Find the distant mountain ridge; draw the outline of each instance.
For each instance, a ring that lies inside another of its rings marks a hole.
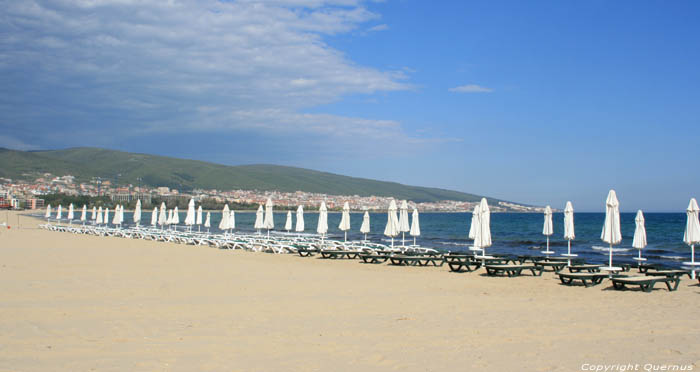
[[[166,186],[182,190],[190,190],[194,188],[225,190],[235,189],[292,192],[301,191],[334,195],[388,196],[420,202],[430,202],[443,200],[478,201],[483,196],[444,189],[404,185],[397,183],[345,176],[295,167],[271,165],[252,165],[228,166],[208,162],[96,148],[83,147],[58,150],[36,151],[21,151],[0,148],[0,177],[16,179],[31,179],[38,174],[47,172],[56,175],[72,175],[83,182],[98,176],[118,184],[139,184],[151,186]],[[488,198],[490,203],[501,200]]]

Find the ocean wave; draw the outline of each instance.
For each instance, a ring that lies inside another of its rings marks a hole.
[[[603,251],[608,252],[610,249],[610,247],[602,246],[591,246],[591,249],[599,251]],[[626,252],[631,250],[633,248],[612,248],[612,252]]]
[[[678,261],[682,261],[688,258],[685,257],[677,256],[670,256],[660,255],[659,258],[671,260]]]
[[[445,241],[441,242],[437,242],[444,245],[464,246],[467,247],[469,246],[471,246],[474,244],[466,243],[448,242],[444,242]]]

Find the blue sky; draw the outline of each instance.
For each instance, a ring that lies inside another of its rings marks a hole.
[[[348,175],[459,190],[526,203],[562,208],[569,199],[578,211],[602,211],[608,189],[615,188],[624,211],[684,211],[690,197],[700,197],[700,92],[700,26],[697,21],[700,5],[697,1],[388,1],[333,0],[213,1],[0,1],[5,12],[0,21],[0,146],[24,150],[92,146],[236,164],[267,163],[298,166]]]

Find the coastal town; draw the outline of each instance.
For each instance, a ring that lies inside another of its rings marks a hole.
[[[21,209],[36,209],[45,207],[45,196],[59,194],[71,196],[105,197],[116,203],[129,204],[140,199],[145,205],[149,205],[155,200],[170,203],[178,203],[192,199],[198,202],[207,201],[220,204],[231,203],[242,205],[253,205],[264,204],[268,198],[272,199],[276,206],[294,208],[301,205],[310,210],[317,208],[323,200],[330,210],[340,209],[346,201],[352,210],[384,211],[393,198],[384,196],[336,195],[300,191],[292,192],[285,192],[265,190],[213,190],[195,189],[187,191],[178,190],[165,186],[155,186],[124,184],[117,185],[111,180],[95,178],[87,182],[80,182],[72,175],[54,175],[50,173],[45,173],[31,181],[0,178],[0,197],[4,202],[6,208]],[[418,202],[409,201],[409,205],[423,211],[446,212],[471,212],[477,202],[445,200],[430,202]],[[491,204],[491,212],[542,212],[543,208],[502,201]]]

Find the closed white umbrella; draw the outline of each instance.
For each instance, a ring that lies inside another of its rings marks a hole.
[[[273,204],[271,198],[268,198],[266,203],[265,210],[264,222],[264,226],[268,231],[268,238],[271,231],[269,230],[274,229],[274,225]]]
[[[118,204],[115,208],[114,212],[114,216],[112,220],[112,224],[115,225],[119,224],[120,222],[119,223],[120,212],[119,214],[120,208]]]
[[[339,230],[344,231],[344,236],[345,236],[344,240],[347,241],[347,231],[350,230],[350,210],[349,203],[345,202],[343,207],[341,219],[339,226]]]
[[[477,203],[474,208],[473,210],[468,237],[473,240],[475,239],[477,230],[478,229],[479,213],[479,209],[480,205],[481,204]]]
[[[363,216],[363,220],[362,224],[360,228],[360,232],[364,234],[365,238],[365,242],[367,239],[367,235],[370,231],[370,216],[367,210],[364,214]]]
[[[396,237],[400,231],[399,228],[399,223],[397,213],[397,209],[396,202],[392,199],[389,206],[387,213],[387,223],[384,231],[384,235],[391,237],[391,245],[393,249],[394,243],[394,237]]]
[[[420,236],[420,222],[418,218],[418,210],[417,208],[413,208],[413,212],[411,215],[411,231],[409,231],[409,236],[410,234],[413,238],[413,245],[416,245],[416,237]]]
[[[209,227],[210,229],[211,223],[210,212],[207,212],[207,213],[204,225],[207,229],[207,232],[209,232]]]
[[[646,259],[641,256],[641,251],[646,247],[647,243],[646,231],[645,226],[645,221],[642,210],[638,210],[635,219],[635,231],[633,240],[632,247],[638,249],[638,257],[632,258],[640,263]]]
[[[486,248],[492,245],[490,226],[490,212],[486,198],[482,198],[480,204],[479,208],[478,223],[478,227],[475,238],[474,243],[475,248],[479,248],[482,252],[482,256],[486,256]]]
[[[609,266],[603,269],[614,270],[618,270],[617,268],[613,268],[612,263],[612,256],[613,250],[612,246],[621,242],[622,238],[620,228],[620,220],[619,203],[614,190],[610,190],[606,202],[606,213],[605,220],[601,235],[601,238],[604,242],[609,243]]]
[[[99,207],[97,214],[95,223],[98,225],[101,225],[103,222],[103,216],[102,207]]]
[[[548,255],[555,252],[550,251],[549,238],[553,233],[552,211],[551,206],[547,205],[544,211],[544,221],[542,234],[546,236],[546,250],[541,253]]]
[[[166,221],[166,225],[172,225],[173,223],[173,210],[171,209],[169,210],[168,211],[168,215]]]
[[[60,220],[62,217],[62,207],[59,203],[59,205],[57,210],[56,219],[60,221]]]
[[[284,229],[288,232],[292,229],[293,225],[292,218],[292,212],[290,211],[288,211],[287,215]]]
[[[413,235],[414,241],[414,247],[416,244],[416,237],[420,236],[420,232],[419,215],[417,208],[414,208],[412,214],[412,218],[410,232],[409,232],[412,237]]]
[[[164,202],[162,202],[159,212],[158,223],[161,227],[163,230],[163,226],[167,224],[167,213],[166,206]]]
[[[154,207],[154,208],[151,215],[151,226],[156,226],[156,225],[158,221],[158,207]]]
[[[136,204],[133,216],[133,220],[137,227],[141,224],[140,223],[142,216],[142,209],[141,200],[139,199]]]
[[[83,223],[84,226],[86,219],[87,221],[87,206],[84,204],[82,209],[80,221],[81,220]]]
[[[694,245],[700,243],[700,222],[698,217],[700,210],[696,201],[695,198],[692,198],[687,209],[687,222],[684,237],[684,242],[691,246],[691,262],[684,262],[684,264],[692,267],[692,278],[695,279],[696,275],[695,269],[700,263],[696,262],[694,258]]]
[[[173,218],[172,222],[174,226],[175,230],[177,230],[177,225],[178,225],[180,221],[179,218],[179,213],[178,208],[179,207],[175,206],[173,212]]]
[[[67,218],[69,220],[69,224],[72,224],[72,220],[74,219],[74,208],[72,203],[70,203]]]
[[[186,217],[184,221],[185,225],[189,227],[190,231],[193,224],[194,226],[196,217],[195,203],[192,197],[189,201],[188,206]]]
[[[299,206],[296,213],[296,224],[295,231],[298,232],[303,232],[305,228],[303,207],[304,206],[300,205]]]
[[[218,227],[220,230],[225,231],[228,229],[228,221],[230,217],[230,213],[229,209],[228,204],[224,204],[226,205],[223,207],[221,220]]]
[[[119,215],[120,213],[119,222],[120,228],[124,221],[124,206],[122,205],[120,205]]]
[[[46,208],[45,218],[47,218],[47,220],[51,217],[51,213],[52,211],[51,206],[49,203]]]
[[[200,231],[202,222],[202,215],[203,209],[202,211],[202,206],[200,205],[197,210],[196,219],[195,223],[198,225],[198,231]]]
[[[576,257],[576,254],[571,254],[571,240],[575,240],[574,219],[574,210],[571,202],[567,201],[564,211],[564,237],[568,242],[568,249],[567,254],[563,254],[562,256],[571,257]],[[570,266],[570,259],[568,263]]]
[[[105,208],[104,213],[104,217],[103,221],[106,226],[107,227],[108,227],[109,221],[109,208]]]
[[[399,215],[399,230],[402,234],[402,245],[405,246],[405,233],[410,231],[408,213],[408,208],[407,201],[403,200],[401,204]]]
[[[254,225],[254,229],[258,230],[258,234],[260,234],[260,229],[261,229],[265,228],[264,221],[264,212],[262,204],[260,204],[258,209],[256,213],[256,217]]]
[[[327,212],[327,208],[324,200],[319,207],[319,214],[317,226],[317,234],[321,234],[322,240],[321,247],[323,247],[325,235],[328,231]]]
[[[235,229],[236,225],[235,218],[235,211],[233,210],[231,210],[229,214],[228,226],[232,234],[232,230]]]

